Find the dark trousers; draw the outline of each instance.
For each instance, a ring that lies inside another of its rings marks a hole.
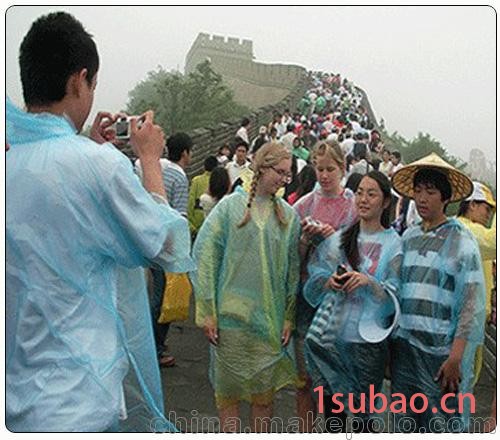
[[[153,284],[153,290],[151,300],[151,310],[153,325],[153,329],[157,354],[159,359],[162,356],[166,349],[165,345],[165,341],[169,328],[170,324],[159,324],[158,319],[161,313],[161,308],[165,286],[165,275],[163,271],[151,268],[151,272]]]
[[[344,411],[340,413],[332,413],[331,409],[338,409],[337,405],[333,404],[331,395],[325,395],[324,398],[325,424],[325,431],[329,433],[347,433],[347,413]],[[358,417],[352,421],[351,432],[356,433],[375,433],[373,425],[373,420],[366,418],[362,421]]]

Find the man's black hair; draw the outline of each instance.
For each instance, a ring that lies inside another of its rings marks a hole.
[[[173,135],[168,138],[166,144],[168,151],[168,158],[174,162],[178,162],[181,158],[184,151],[190,152],[193,146],[193,142],[190,136],[182,132],[180,132]]]
[[[235,151],[238,147],[242,146],[246,148],[247,152],[249,148],[249,144],[244,140],[238,136],[235,139],[234,143],[234,147],[233,151]]]
[[[247,126],[250,122],[249,118],[245,117],[244,117],[241,122],[241,126],[243,127]]]
[[[470,201],[462,200],[458,208],[457,217],[462,217],[466,216],[471,202]]]
[[[89,86],[99,67],[99,59],[96,46],[90,34],[86,32],[82,24],[71,15],[64,12],[56,12],[41,17],[34,22],[22,42],[20,49],[19,61],[24,101],[27,106],[38,105],[45,105],[61,101],[66,96],[66,87],[69,77],[83,69],[87,69],[87,81]]]
[[[450,199],[452,195],[452,188],[448,178],[446,174],[436,169],[432,168],[422,168],[416,172],[413,181],[413,185],[414,189],[417,185],[431,186],[437,189],[441,194],[441,200],[445,201]]]
[[[204,169],[209,172],[211,172],[214,168],[218,166],[218,161],[216,157],[211,155],[206,158],[204,162]]]
[[[391,153],[394,157],[395,157],[400,160],[401,158],[401,153],[398,151],[396,150]]]

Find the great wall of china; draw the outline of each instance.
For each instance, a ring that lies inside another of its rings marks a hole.
[[[222,75],[224,82],[233,90],[236,101],[252,109],[248,116],[251,121],[251,126],[249,134],[251,138],[257,135],[258,127],[269,123],[274,112],[288,108],[293,112],[296,108],[297,104],[310,84],[309,73],[305,67],[288,64],[266,64],[255,61],[253,50],[253,42],[249,40],[200,33],[195,40],[186,56],[185,67],[185,74],[192,72],[199,63],[209,60],[214,71]],[[188,171],[189,177],[198,174],[202,171],[204,158],[209,154],[214,153],[223,143],[231,143],[240,123],[240,119],[234,119],[219,123],[215,126],[196,129],[189,133],[192,137],[194,142],[193,157],[192,163]],[[366,93],[361,90],[364,97],[364,104],[368,109],[371,120],[376,121]]]

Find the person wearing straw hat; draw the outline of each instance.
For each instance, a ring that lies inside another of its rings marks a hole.
[[[393,188],[401,195],[414,199],[417,209],[422,221],[407,230],[403,236],[403,256],[400,293],[401,313],[398,327],[391,342],[391,385],[393,398],[400,392],[406,398],[406,402],[417,393],[424,393],[428,405],[424,411],[414,412],[408,407],[404,414],[395,414],[395,431],[435,432],[466,431],[468,427],[471,400],[465,397],[460,413],[456,395],[446,395],[445,406],[440,401],[446,393],[467,393],[472,391],[474,380],[473,366],[476,349],[481,345],[484,337],[485,293],[480,254],[476,240],[463,224],[455,218],[447,218],[445,211],[448,203],[465,199],[471,195],[473,188],[472,180],[434,153],[399,169],[392,177]],[[400,402],[393,400],[393,406]]]

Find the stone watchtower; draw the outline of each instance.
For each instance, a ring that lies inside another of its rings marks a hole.
[[[233,90],[236,101],[250,108],[257,108],[278,102],[295,89],[298,82],[306,76],[306,69],[300,66],[284,64],[265,64],[254,61],[252,40],[219,36],[200,33],[195,40],[186,57],[185,66],[185,73],[188,74],[194,70],[198,64],[208,60],[213,70],[222,75],[225,84]]]
[[[212,64],[213,68],[222,68],[227,59],[238,60],[250,62],[254,59],[253,52],[253,43],[249,40],[241,40],[229,37],[226,42],[225,37],[216,35],[211,36],[205,33],[199,33],[197,37],[186,56],[185,73],[187,74],[193,71],[197,65],[208,59]]]

